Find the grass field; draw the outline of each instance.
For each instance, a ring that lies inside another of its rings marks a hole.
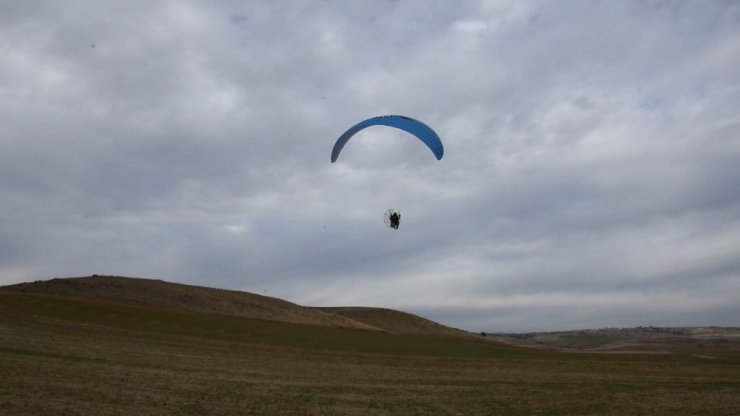
[[[545,415],[624,414],[740,415],[740,354],[719,351],[710,359],[687,355],[574,354],[528,350],[481,341],[418,335],[406,335],[263,321],[231,316],[181,312],[147,307],[39,295],[0,293],[0,415],[52,414],[143,415],[300,414],[335,415],[541,414]]]

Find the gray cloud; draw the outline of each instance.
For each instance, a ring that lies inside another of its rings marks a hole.
[[[739,324],[740,183],[740,76],[740,6],[725,2],[478,2],[226,2],[8,2],[0,6],[0,262],[0,284],[70,275],[106,273],[140,276],[266,293],[305,304],[386,306],[423,314],[441,322],[473,330],[559,329],[607,325]],[[446,155],[439,163],[415,140],[391,129],[373,128],[359,133],[334,165],[328,156],[335,137],[361,118],[392,112],[416,117],[432,125],[445,141]],[[383,210],[393,207],[403,211],[402,227],[394,232],[382,227]]]

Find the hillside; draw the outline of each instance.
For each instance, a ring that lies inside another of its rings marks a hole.
[[[739,415],[740,407],[738,392],[740,355],[730,352],[709,355],[649,354],[571,354],[512,347],[471,338],[403,334],[281,322],[49,294],[0,292],[0,415],[232,415],[363,415],[460,414],[471,415],[512,414],[580,415]],[[347,313],[361,312],[375,318],[375,310],[348,308]],[[384,311],[386,317],[404,319],[393,311]]]
[[[173,283],[159,280],[112,276],[103,276],[96,275],[88,277],[62,278],[0,287],[0,291],[8,292],[40,294],[75,297],[85,299],[110,301],[187,311],[236,316],[256,319],[313,325],[351,328],[378,331],[372,326],[345,317],[301,306],[281,299],[244,292]]]
[[[0,291],[19,293],[40,294],[109,301],[178,310],[226,315],[273,321],[322,326],[338,327],[405,334],[453,336],[468,336],[465,332],[451,328],[412,314],[383,308],[353,307],[307,307],[276,298],[245,292],[204,287],[174,283],[158,280],[113,276],[94,275],[89,277],[59,278],[0,287]]]
[[[666,327],[642,326],[633,328],[607,328],[551,332],[538,332],[515,334],[488,334],[491,339],[502,342],[523,346],[531,346],[594,352],[622,352],[626,351],[659,352],[663,353],[672,352],[699,352],[734,351],[740,350],[740,327]]]
[[[175,284],[153,280],[95,276],[0,287],[0,379],[3,383],[0,415],[34,415],[54,413],[108,415],[133,414],[157,415],[250,414],[358,415],[463,414],[549,414],[739,415],[740,356],[737,349],[683,354],[624,354],[567,353],[552,349],[520,348],[493,342],[500,334],[487,336],[438,336],[456,331],[410,314],[386,309],[350,307],[332,308],[307,308],[282,300],[246,293]],[[335,322],[345,322],[383,330],[349,330]],[[709,327],[691,335],[711,337],[723,330]],[[274,321],[274,317],[325,323],[313,324]],[[569,331],[580,339],[594,331]],[[660,329],[648,328],[644,332],[654,332],[660,338]],[[242,315],[262,316],[267,319],[253,319]]]
[[[356,321],[362,322],[387,332],[398,333],[426,335],[431,335],[470,336],[469,333],[453,328],[448,327],[427,319],[408,313],[390,309],[383,308],[363,307],[315,307],[313,309],[340,316]]]

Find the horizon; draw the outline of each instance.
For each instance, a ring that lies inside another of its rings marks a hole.
[[[250,295],[262,296],[291,303],[300,307],[315,308],[353,308],[386,309],[403,313],[410,313],[415,316],[447,326],[443,323],[435,321],[427,317],[409,312],[402,309],[392,309],[370,305],[333,305],[315,306],[299,304],[290,300],[253,292],[223,288],[183,283],[157,278],[100,274],[93,274],[84,276],[77,276],[57,277],[27,282],[21,282],[9,285],[1,285],[0,289],[5,286],[22,285],[31,285],[35,283],[51,282],[56,280],[100,278],[115,278],[137,280],[146,280],[178,285],[188,286],[205,289],[233,291]],[[621,330],[639,330],[643,329],[650,330],[693,329],[740,329],[740,326],[704,325],[688,326],[684,325],[672,326],[639,325],[627,327],[601,327],[535,330],[524,331],[520,330],[490,331],[483,329],[478,330],[453,327],[449,326],[454,329],[458,329],[473,334],[500,335],[520,335],[558,333],[564,333],[586,331]]]

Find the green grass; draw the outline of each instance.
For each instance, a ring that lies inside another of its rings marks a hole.
[[[168,334],[287,347],[339,351],[375,353],[428,355],[467,356],[535,355],[538,353],[515,348],[496,347],[484,342],[462,342],[457,339],[441,337],[392,334],[377,332],[266,321],[230,316],[180,312],[130,305],[27,294],[0,294],[0,299],[6,306],[19,312],[81,324],[101,325],[124,330],[148,332],[154,334]]]
[[[359,415],[518,414],[571,415],[575,414],[740,415],[740,357],[728,353],[713,361],[684,355],[571,354],[525,350],[488,343],[424,336],[405,336],[353,330],[278,323],[223,316],[185,313],[118,304],[29,295],[0,293],[0,414],[18,415],[37,414],[138,414],[155,415],[284,414]]]

